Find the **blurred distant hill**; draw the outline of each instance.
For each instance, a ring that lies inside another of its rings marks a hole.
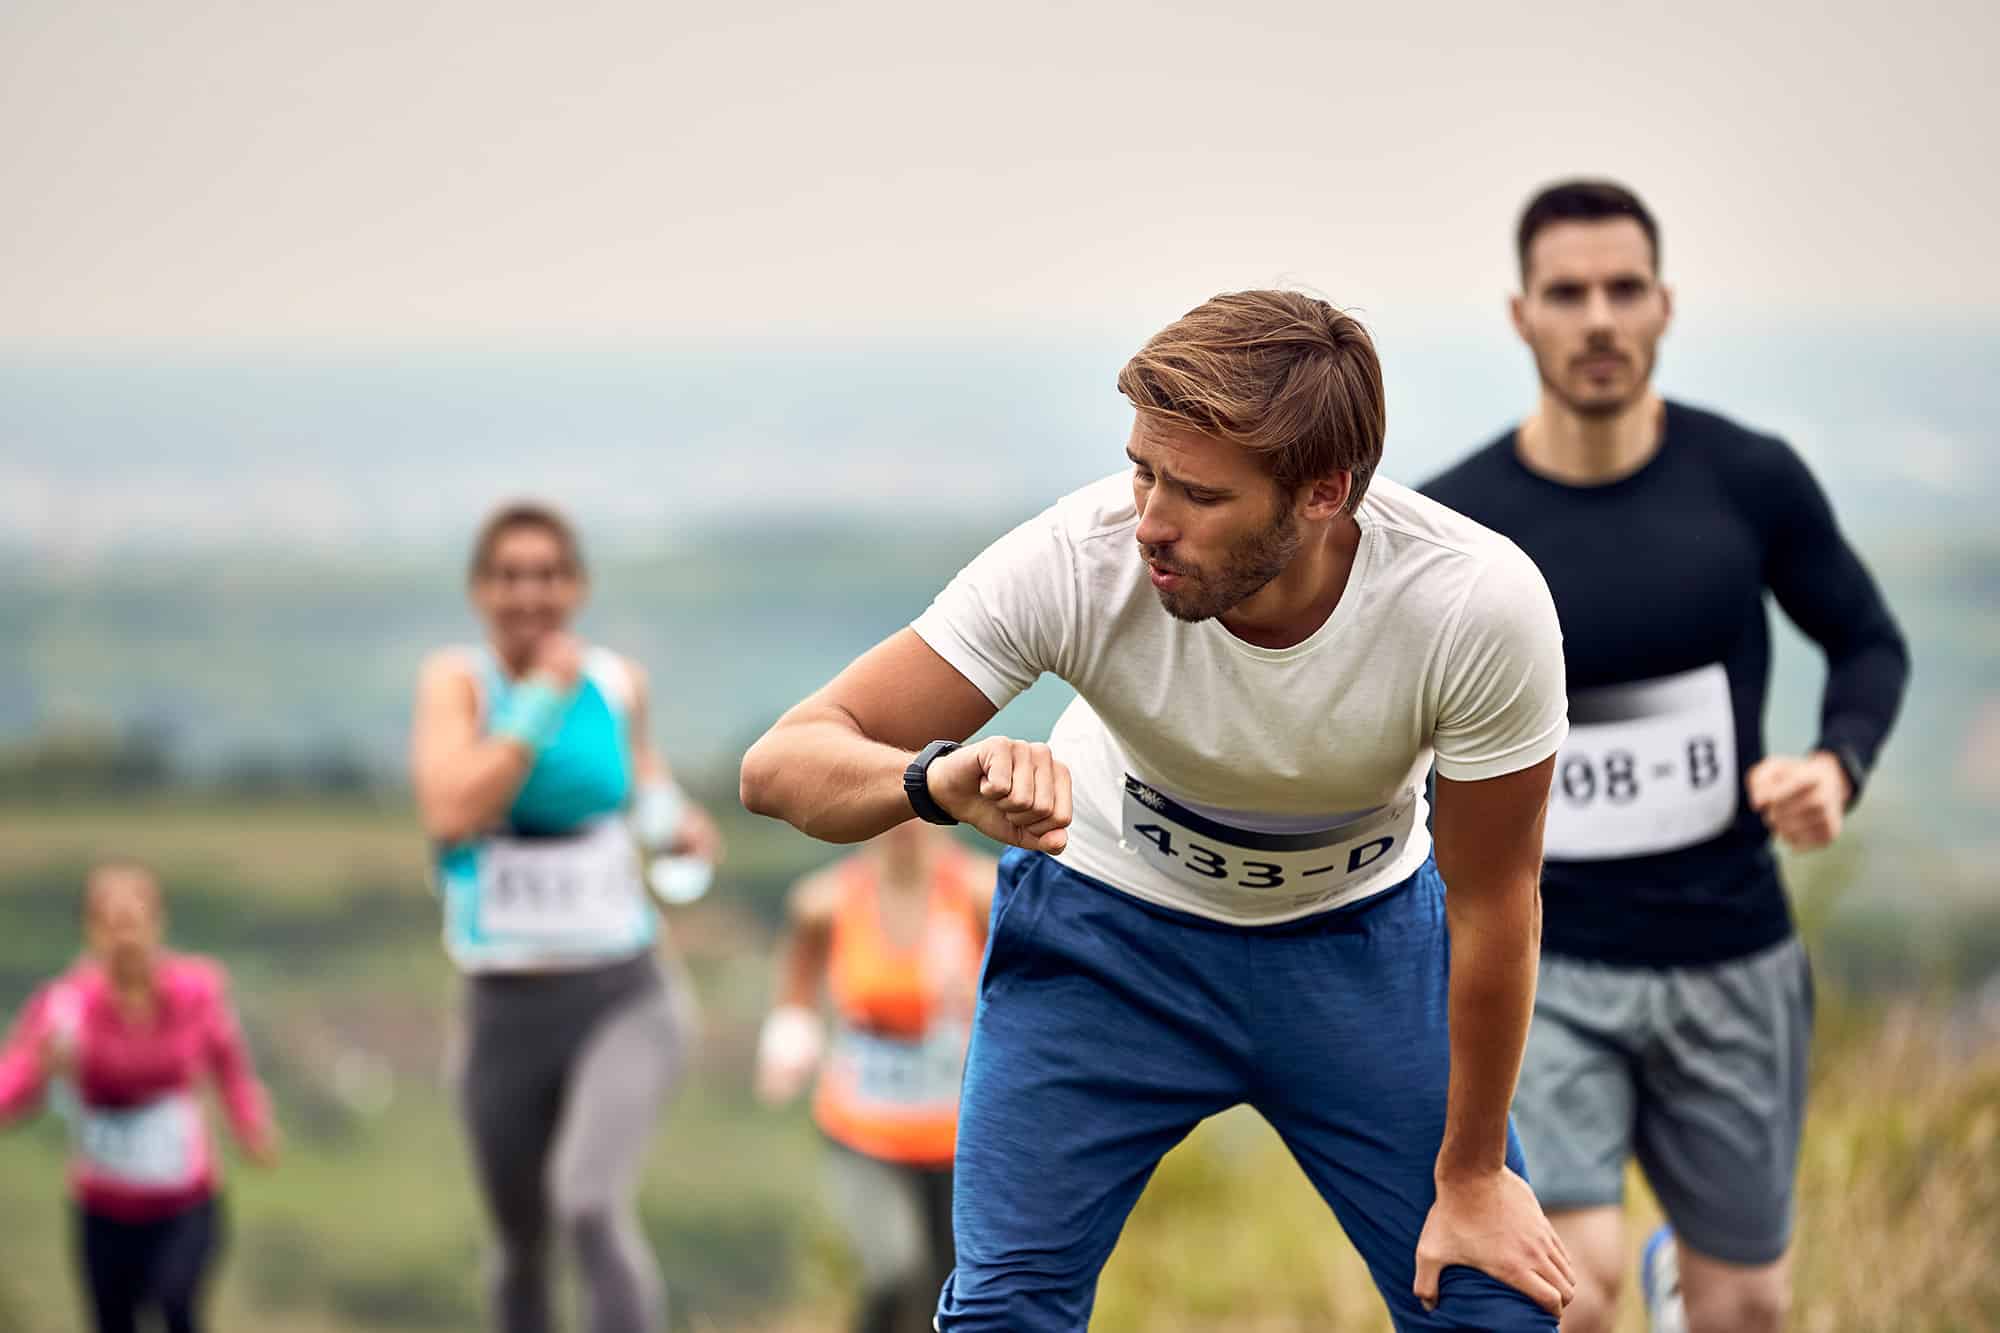
[[[1111,385],[1122,343],[1053,337],[1041,343],[623,346],[412,351],[398,358],[256,349],[201,360],[144,349],[77,355],[0,348],[0,744],[14,794],[110,768],[126,786],[192,777],[236,790],[348,790],[399,778],[411,680],[426,650],[476,635],[462,595],[462,548],[487,502],[520,491],[553,495],[583,518],[595,576],[586,632],[645,661],[657,680],[657,731],[677,764],[720,794],[732,789],[736,756],[775,715],[921,608],[966,557],[1058,493],[1117,467],[1127,412]],[[1661,373],[1667,391],[1786,435],[1808,457],[1907,624],[1918,658],[1910,704],[1864,813],[1888,867],[1905,841],[1982,860],[2000,839],[2000,530],[2000,453],[1986,445],[2000,330],[1682,330],[1669,342]],[[1505,424],[1528,400],[1528,368],[1503,335],[1448,336],[1376,323],[1391,381],[1390,475],[1415,482]],[[1774,745],[1802,747],[1814,734],[1817,658],[1782,632],[1770,732]],[[1045,681],[997,724],[1020,734],[1043,735],[1067,692]]]
[[[302,552],[370,565],[399,554],[454,558],[484,509],[504,494],[543,493],[572,509],[600,548],[642,554],[683,551],[700,525],[770,526],[918,516],[959,519],[973,532],[1116,468],[1130,413],[1112,384],[1118,366],[1151,329],[1116,335],[1054,329],[1034,340],[948,336],[930,340],[517,343],[339,348],[315,345],[0,347],[0,554],[70,567],[181,552]],[[1659,380],[1668,392],[1787,436],[1816,466],[1851,520],[1977,526],[2000,491],[2000,452],[1989,448],[2000,326],[1847,329],[1802,318],[1750,330],[1712,325],[1690,300],[1663,350]],[[1363,311],[1382,349],[1390,399],[1387,475],[1417,482],[1518,416],[1534,393],[1532,366],[1507,329],[1498,303],[1409,324]]]

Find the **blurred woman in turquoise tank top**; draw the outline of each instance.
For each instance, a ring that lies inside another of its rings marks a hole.
[[[434,842],[446,948],[468,980],[458,1091],[493,1235],[493,1326],[505,1333],[544,1333],[551,1328],[551,1249],[560,1241],[579,1265],[589,1333],[658,1333],[666,1327],[664,1287],[634,1216],[632,1192],[650,1133],[682,1069],[689,1002],[655,955],[660,921],[646,889],[645,856],[668,852],[713,863],[722,849],[713,821],[680,793],[647,731],[647,678],[637,663],[576,639],[569,627],[588,590],[579,544],[567,520],[546,505],[507,505],[487,520],[476,542],[469,575],[471,599],[485,625],[486,642],[433,653],[420,672],[413,730],[412,777],[422,823]]]

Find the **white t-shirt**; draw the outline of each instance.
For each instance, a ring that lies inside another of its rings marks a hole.
[[[1185,624],[1162,608],[1137,545],[1131,476],[1125,471],[1073,493],[997,541],[957,575],[912,628],[998,708],[1049,671],[1079,691],[1048,741],[1072,773],[1074,817],[1062,863],[1142,899],[1233,924],[1271,924],[1342,906],[1399,883],[1422,865],[1430,851],[1423,786],[1434,756],[1439,775],[1455,780],[1484,780],[1529,767],[1555,754],[1566,733],[1565,678],[1557,613],[1537,567],[1510,541],[1402,485],[1377,477],[1356,514],[1361,536],[1350,579],[1334,614],[1304,642],[1278,650],[1241,641],[1216,620]]]

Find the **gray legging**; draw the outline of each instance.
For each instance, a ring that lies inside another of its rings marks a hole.
[[[952,1172],[949,1163],[930,1169],[867,1157],[837,1143],[829,1143],[827,1178],[834,1209],[861,1268],[861,1298],[852,1333],[916,1333],[933,1328],[941,1288],[955,1263],[951,1215]]]
[[[599,968],[566,973],[478,975],[470,979],[460,1094],[478,1178],[497,1241],[492,1278],[495,1325],[503,1333],[547,1333],[551,1328],[550,1242],[559,1236],[579,1265],[590,1333],[654,1333],[665,1328],[666,1290],[633,1212],[633,1189],[655,1123],[681,1073],[684,1041],[676,992],[649,954]]]

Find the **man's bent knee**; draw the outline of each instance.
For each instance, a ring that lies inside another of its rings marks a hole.
[[[1087,1327],[1095,1296],[1096,1274],[1063,1274],[1017,1268],[969,1270],[962,1265],[949,1275],[939,1299],[936,1326],[942,1333],[1081,1333]]]
[[[1683,1244],[1679,1257],[1681,1288],[1689,1333],[1781,1333],[1791,1306],[1789,1263],[1785,1258],[1773,1264],[1752,1267],[1727,1264],[1692,1251]]]

